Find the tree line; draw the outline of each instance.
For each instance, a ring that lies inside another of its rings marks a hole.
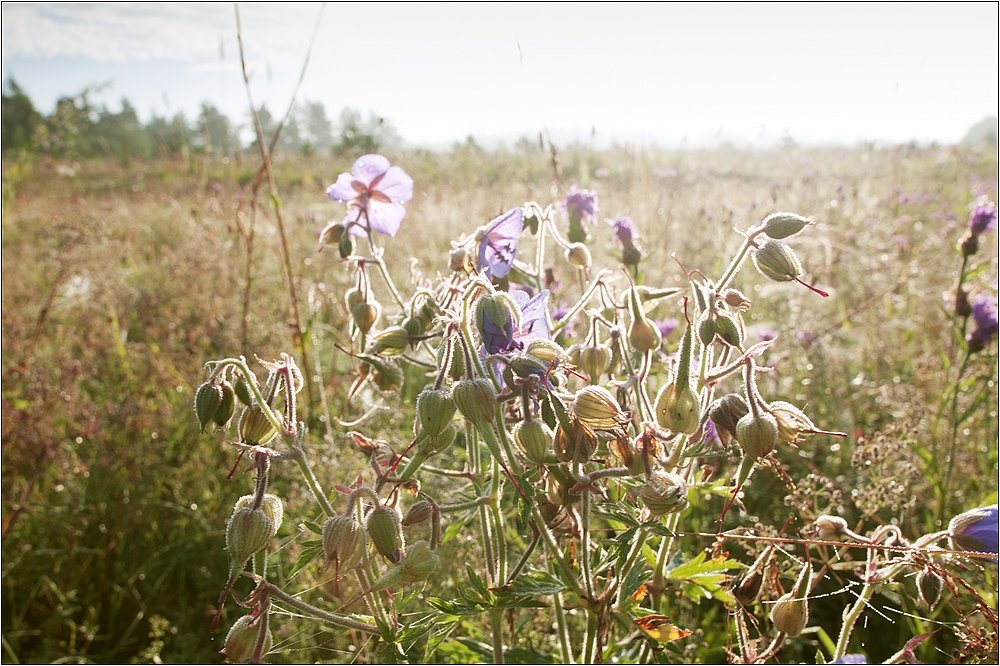
[[[12,78],[4,82],[2,93],[2,153],[5,158],[19,152],[38,153],[59,158],[79,159],[107,157],[123,160],[182,157],[193,153],[230,156],[244,150],[257,150],[249,114],[238,122],[229,118],[214,105],[204,101],[194,119],[179,112],[167,117],[155,114],[143,123],[131,102],[123,96],[116,111],[92,100],[102,87],[91,86],[74,95],[59,98],[50,114],[40,112],[27,94]],[[365,153],[392,148],[400,143],[400,136],[390,123],[373,113],[363,114],[354,108],[343,108],[335,120],[330,118],[324,105],[317,101],[302,101],[291,111],[283,127],[278,144],[280,154]],[[266,137],[271,137],[281,120],[264,105],[256,110]]]

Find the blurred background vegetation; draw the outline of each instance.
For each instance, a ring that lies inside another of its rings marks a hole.
[[[222,638],[209,627],[227,566],[222,533],[233,502],[249,488],[249,479],[225,480],[235,455],[218,439],[198,435],[190,404],[205,361],[240,353],[270,358],[294,348],[272,214],[254,190],[260,162],[244,128],[206,104],[197,118],[154,118],[143,124],[126,99],[117,111],[91,106],[87,91],[60,101],[50,115],[39,113],[14,81],[3,92],[3,420],[3,660],[12,662],[214,662]],[[553,147],[542,135],[505,147],[484,148],[471,139],[437,152],[406,148],[388,121],[346,109],[334,120],[320,104],[305,102],[292,112],[275,149],[276,166],[305,322],[328,403],[305,406],[320,475],[327,487],[352,480],[366,462],[334,417],[358,415],[345,399],[352,365],[332,344],[343,339],[346,317],[342,296],[350,284],[334,252],[316,253],[317,232],[343,210],[326,199],[325,188],[361,154],[380,150],[414,177],[416,191],[400,233],[388,246],[387,258],[398,281],[446,271],[448,242],[515,204],[560,201],[571,184],[593,188],[600,196],[600,217],[627,214],[636,220],[649,256],[644,264],[648,283],[681,286],[684,278],[670,256],[715,275],[741,239],[734,232],[779,209],[817,217],[818,227],[795,245],[813,282],[834,294],[827,301],[745,271],[736,282],[754,301],[751,336],[778,335],[764,394],[804,405],[819,427],[851,433],[847,442],[816,438],[786,458],[795,491],[761,474],[749,490],[742,522],[764,534],[792,518],[798,528],[820,513],[837,511],[854,523],[896,521],[911,538],[940,526],[953,514],[997,499],[997,344],[974,356],[960,390],[955,482],[944,488],[942,464],[954,425],[944,399],[955,380],[962,347],[950,312],[969,204],[977,195],[997,196],[996,118],[978,124],[961,145],[738,148],[675,150],[623,145],[600,151],[581,145]],[[278,617],[274,661],[352,661],[356,648],[346,636]],[[916,616],[871,614],[862,629],[871,661],[888,655],[933,625],[904,597],[880,601]],[[695,629],[685,658],[722,659],[729,632],[722,608],[677,599],[677,624]],[[277,491],[286,501],[286,521],[278,538],[277,580],[287,575],[303,538],[297,525],[312,505],[294,474],[278,474]],[[997,296],[996,235],[976,255],[969,290]],[[837,594],[811,602],[812,623],[833,633],[849,597]],[[407,427],[398,414],[381,413],[364,430],[398,445]],[[334,599],[328,575],[311,568],[296,579],[296,588]],[[615,248],[609,227],[596,228],[595,263],[615,265]],[[944,631],[926,646],[925,659],[941,660],[957,647],[954,636]],[[449,640],[437,655],[442,660],[482,659],[470,645]],[[686,515],[682,526],[693,531],[709,527],[718,510],[707,508]],[[439,571],[436,593],[464,582],[463,571]],[[933,620],[956,623],[962,607],[945,603]],[[547,632],[545,620],[523,626],[523,643]],[[263,108],[259,114],[268,135],[280,118]],[[707,544],[689,538],[680,548],[689,557]]]

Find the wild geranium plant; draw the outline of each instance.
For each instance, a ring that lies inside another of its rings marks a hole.
[[[837,515],[820,515],[795,534],[758,534],[738,523],[746,511],[744,489],[755,474],[772,474],[791,485],[782,461],[806,438],[846,437],[817,426],[801,407],[759,390],[773,338],[750,344],[746,322],[752,303],[739,286],[758,279],[801,284],[823,298],[829,294],[805,282],[806,271],[793,246],[799,234],[812,232],[813,219],[780,211],[743,230],[739,248],[718,277],[691,270],[682,285],[643,285],[637,223],[618,216],[605,227],[585,229],[596,213],[596,193],[574,188],[560,206],[524,203],[454,241],[437,279],[421,281],[408,295],[389,277],[378,235],[395,236],[414,188],[410,176],[381,156],[366,155],[328,189],[329,197],[347,205],[345,217],[323,229],[320,244],[336,246],[355,284],[343,297],[351,320],[349,354],[358,372],[349,395],[368,395],[412,416],[412,432],[366,432],[361,418],[351,433],[371,471],[357,480],[317,478],[306,454],[310,436],[296,404],[304,375],[290,356],[252,364],[240,357],[212,361],[194,402],[201,429],[234,434],[239,461],[257,472],[253,492],[236,500],[225,534],[231,567],[223,573],[218,613],[229,599],[248,609],[229,629],[223,652],[230,662],[263,662],[272,646],[271,624],[307,617],[368,641],[375,661],[429,661],[446,639],[476,629],[490,643],[480,659],[502,663],[509,657],[579,663],[682,660],[691,630],[674,613],[679,597],[717,606],[716,620],[729,626],[728,659],[738,663],[776,660],[812,626],[809,609],[813,589],[832,572],[857,579],[839,626],[822,628],[837,640],[821,659],[863,664],[852,632],[874,594],[915,574],[917,594],[927,610],[972,588],[948,570],[960,557],[987,560],[997,551],[995,506],[956,516],[947,530],[910,538],[890,523],[865,531]],[[272,474],[282,473],[295,464],[324,518],[297,518],[315,537],[303,544],[294,571],[315,565],[337,584],[341,603],[334,606],[271,581],[267,560],[284,515],[282,501],[269,491]],[[602,232],[620,244],[622,266],[597,268],[588,245]],[[978,329],[996,332],[996,313],[978,302],[970,310]],[[552,629],[539,644],[529,644],[518,630],[530,619]],[[759,545],[750,561],[737,560],[726,550],[734,541]],[[686,559],[678,544],[683,536],[699,538],[703,548]],[[996,628],[996,612],[972,590],[978,612]],[[403,382],[415,383],[413,406],[401,401]],[[996,223],[973,218],[975,237]],[[972,333],[969,344],[987,344],[990,335]],[[566,303],[557,320],[549,309],[552,302]],[[900,645],[903,659],[917,644]]]

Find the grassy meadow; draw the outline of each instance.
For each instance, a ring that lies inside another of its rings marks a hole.
[[[254,196],[257,159],[196,158],[148,162],[5,160],[2,239],[3,655],[4,662],[133,663],[218,662],[224,629],[243,612],[230,602],[218,630],[210,626],[228,568],[223,532],[234,501],[252,488],[249,474],[226,478],[237,457],[220,437],[200,434],[191,407],[206,361],[241,354],[269,359],[298,352],[279,233],[265,182]],[[945,528],[954,514],[998,501],[997,342],[970,356],[953,400],[964,348],[952,304],[971,201],[981,194],[997,200],[997,151],[938,146],[676,150],[565,148],[554,163],[549,151],[526,143],[517,149],[487,150],[466,144],[446,152],[404,151],[386,155],[414,178],[414,193],[398,236],[386,243],[386,262],[399,285],[447,271],[449,242],[524,201],[561,202],[572,184],[593,189],[599,196],[598,224],[592,227],[594,264],[616,266],[618,249],[603,218],[626,214],[635,220],[647,255],[642,264],[646,285],[686,286],[679,264],[717,276],[742,240],[736,232],[779,210],[795,211],[818,222],[794,244],[811,282],[832,294],[825,300],[792,283],[768,282],[748,264],[734,282],[755,303],[747,321],[749,342],[776,334],[761,390],[804,407],[820,429],[848,432],[848,439],[814,437],[782,456],[789,484],[770,474],[755,475],[741,511],[730,522],[773,534],[787,522],[794,533],[821,513],[838,513],[853,525],[895,523],[910,537]],[[324,191],[357,155],[277,160],[275,172],[297,299],[317,388],[311,404],[301,397],[300,413],[310,427],[309,453],[324,487],[350,483],[368,464],[348,433],[354,429],[402,449],[409,435],[410,390],[376,399],[386,406],[360,426],[344,426],[371,406],[347,401],[355,364],[334,345],[349,346],[344,294],[353,284],[334,247],[317,252],[317,234],[344,211]],[[996,636],[968,596],[950,594],[936,610],[917,609],[912,581],[876,598],[857,631],[871,664],[886,659],[917,634],[942,629],[915,650],[923,661],[978,660],[996,650]],[[346,633],[277,614],[269,662],[351,662],[377,658]],[[732,629],[722,605],[683,597],[670,607],[676,624],[695,631],[681,646],[658,657],[673,662],[725,661]],[[271,557],[277,581],[287,577],[308,535],[298,525],[318,516],[299,475],[284,469],[273,480],[287,515]],[[813,662],[853,598],[835,570],[810,604],[810,627],[781,658]],[[511,614],[510,661],[555,657],[547,618],[523,610]],[[434,653],[439,661],[489,661],[485,619],[475,618]],[[442,546],[446,555],[427,592],[442,597],[465,582],[464,562],[475,562],[476,548],[456,536]],[[989,231],[969,266],[968,291],[997,296],[997,235]],[[317,604],[339,605],[329,575],[313,565],[291,582]],[[997,608],[997,569],[988,565],[961,572],[991,608]],[[686,513],[681,524],[689,532],[715,532],[719,502]],[[677,548],[689,558],[712,542],[687,535]],[[761,547],[729,545],[733,558],[749,563]],[[650,316],[682,318],[676,301],[666,301]],[[374,288],[388,314],[392,301],[378,282]],[[665,339],[670,350],[680,343],[680,328]],[[946,484],[949,451],[955,468]]]

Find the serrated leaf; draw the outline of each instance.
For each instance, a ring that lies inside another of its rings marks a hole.
[[[323,554],[323,544],[321,539],[311,539],[304,541],[301,545],[301,550],[298,558],[288,574],[287,579],[291,580],[315,559]]]
[[[646,567],[644,562],[640,561],[636,561],[630,571],[626,573],[622,583],[621,598],[627,598],[631,599],[640,586],[650,579],[651,575],[651,571]]]
[[[315,522],[307,520],[303,520],[300,524],[305,527],[310,531],[318,535],[322,535],[323,531],[322,527]]]
[[[567,588],[555,575],[544,571],[535,570],[522,573],[514,580],[510,587],[511,593],[521,595],[540,596],[556,594]]]

